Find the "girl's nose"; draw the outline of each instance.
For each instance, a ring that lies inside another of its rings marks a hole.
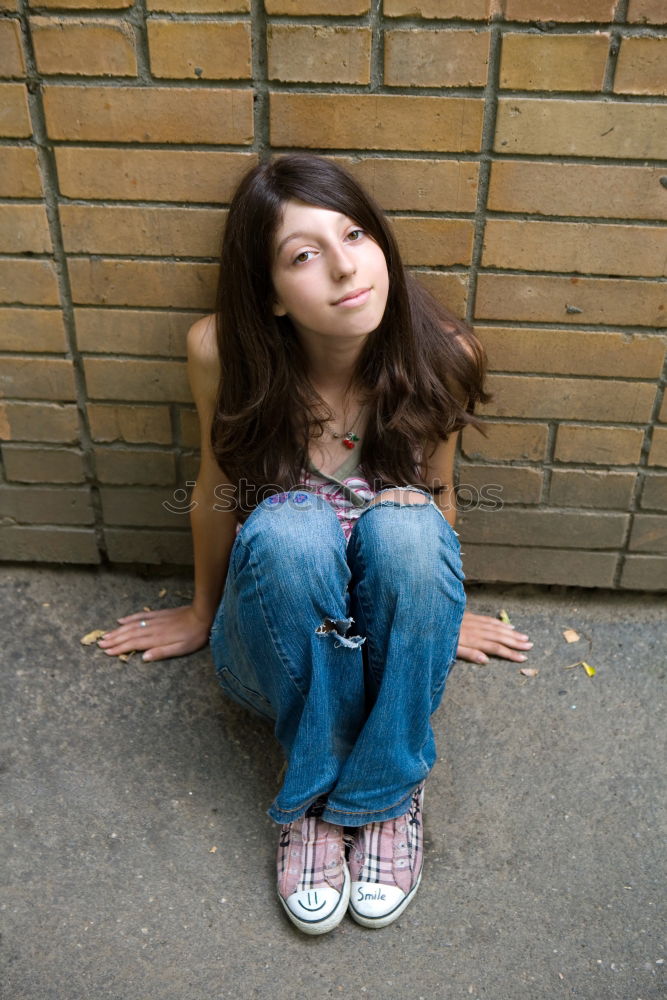
[[[333,253],[331,264],[332,273],[337,280],[355,273],[356,269],[356,265],[353,254],[344,247],[338,247]]]

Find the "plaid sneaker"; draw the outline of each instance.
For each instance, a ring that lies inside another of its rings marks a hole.
[[[313,815],[306,816],[281,828],[277,859],[278,885],[279,899],[289,918],[301,931],[312,935],[323,934],[333,929],[344,917],[349,900],[350,878],[344,854],[343,828],[328,823]]]
[[[423,783],[414,791],[408,812],[397,818],[383,822],[371,823],[356,829],[349,860],[351,880],[350,909],[352,917],[359,923],[367,927],[380,928],[392,923],[408,905],[420,884],[423,864],[423,828],[422,823]]]

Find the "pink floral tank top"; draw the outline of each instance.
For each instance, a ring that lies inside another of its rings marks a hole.
[[[349,539],[355,522],[366,507],[376,494],[364,476],[355,453],[351,452],[340,466],[330,475],[322,473],[311,463],[302,480],[302,485],[311,492],[323,497],[331,504],[338,518],[347,542]]]

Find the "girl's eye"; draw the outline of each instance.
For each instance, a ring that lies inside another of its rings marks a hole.
[[[348,240],[355,241],[359,241],[363,236],[365,232],[361,229],[357,228],[348,233]]]
[[[303,251],[297,255],[294,259],[293,263],[304,263],[310,259],[314,252],[315,251]]]

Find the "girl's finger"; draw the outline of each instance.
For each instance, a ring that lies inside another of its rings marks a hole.
[[[158,647],[150,648],[142,655],[142,659],[147,662],[152,662],[178,656],[182,654],[182,643],[172,643],[174,644]]]
[[[457,650],[457,657],[470,662],[479,663],[487,663],[489,662],[488,658],[481,650],[465,646],[459,646]]]

